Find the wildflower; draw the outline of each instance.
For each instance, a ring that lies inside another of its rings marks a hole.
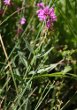
[[[47,28],[50,28],[51,26],[51,21],[49,19],[46,23]]]
[[[38,17],[40,21],[45,21],[47,18],[47,16],[49,12],[49,7],[44,7],[46,8],[40,9],[37,11]]]
[[[4,0],[4,4],[6,5],[10,5],[11,4],[11,0]]]
[[[54,11],[54,10],[53,6],[51,9],[50,7],[50,17],[53,22],[57,20],[57,18]]]
[[[20,20],[20,24],[23,25],[26,23],[26,20],[23,16]]]
[[[46,23],[46,25],[49,29],[52,25],[54,21],[55,22],[57,19],[57,18],[55,14],[53,6],[52,8],[47,7],[49,6],[44,6],[44,4],[42,3],[38,3],[37,6],[41,9],[37,10],[37,14],[40,21],[45,21]]]
[[[37,12],[39,20],[42,21],[43,21],[47,18],[44,16],[44,10],[40,9],[37,11]]]
[[[42,3],[38,3],[37,6],[40,8],[44,8],[44,3],[40,2]]]

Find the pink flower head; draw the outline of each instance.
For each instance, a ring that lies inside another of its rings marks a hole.
[[[44,6],[43,3],[38,4],[38,6],[41,9],[37,10],[37,14],[40,21],[45,21],[46,22],[46,25],[49,29],[53,23],[54,22],[57,20],[57,18],[54,11],[54,8],[49,8],[48,6]],[[43,6],[42,5],[43,5]],[[41,8],[42,7],[42,8]]]
[[[54,10],[53,6],[51,9],[50,7],[50,16],[53,22],[57,20],[57,18],[54,11]]]
[[[23,25],[26,23],[26,20],[23,16],[20,20],[20,24]]]
[[[4,0],[4,4],[6,5],[10,5],[11,4],[11,0]]]
[[[40,9],[37,11],[37,12],[39,20],[41,21],[45,21],[46,20],[46,16],[44,16],[44,10]]]
[[[37,6],[40,8],[44,8],[44,3],[40,2],[42,3],[38,3]]]

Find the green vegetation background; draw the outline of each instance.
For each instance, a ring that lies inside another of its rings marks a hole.
[[[0,16],[0,32],[1,36],[0,41],[0,110],[76,110],[77,108],[77,0],[42,0],[45,4],[51,6],[49,7],[54,6],[56,15],[57,15],[57,22],[55,22],[53,29],[49,30],[46,29],[44,23],[39,22],[36,13],[37,8],[36,5],[41,0],[23,0],[23,4],[21,0],[13,0],[14,4],[14,5],[9,7],[5,7],[2,2],[1,0],[0,4],[0,8],[5,10],[4,16]],[[25,26],[19,27],[18,22],[18,20],[24,15],[27,20],[27,22]],[[1,43],[1,38],[2,38],[7,54],[7,58],[5,55],[2,44]],[[21,27],[24,31],[20,34],[16,34],[16,30]],[[20,12],[19,13],[16,11],[17,7],[18,7],[22,8]]]

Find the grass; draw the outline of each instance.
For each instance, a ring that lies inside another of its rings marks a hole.
[[[41,1],[35,0],[25,0],[21,1],[13,0],[12,1],[14,4],[11,6],[5,6],[1,0],[0,5],[1,10],[5,10],[4,11],[3,15],[0,14],[1,17],[0,22],[0,76],[0,110],[76,110],[77,108],[77,85],[76,87],[77,79],[77,21],[77,11],[76,4],[77,4],[76,0],[46,0],[42,0],[45,4],[51,6],[49,7],[54,7],[57,18],[57,20],[54,24],[53,29],[49,30],[45,27],[45,23],[39,21],[37,16],[36,14],[37,8],[36,4]],[[25,25],[21,26],[19,25],[19,21],[22,16],[24,16],[25,17],[27,21]],[[17,29],[22,29],[23,31],[21,33],[17,34]],[[17,9],[18,8],[18,6],[20,8],[18,13]]]

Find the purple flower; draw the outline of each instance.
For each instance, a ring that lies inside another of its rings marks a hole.
[[[46,8],[40,9],[37,11],[38,17],[40,21],[46,21],[47,18],[49,14],[49,7],[44,7]]]
[[[20,20],[20,24],[23,25],[26,23],[26,20],[23,16]]]
[[[44,4],[43,3],[39,3],[37,6],[41,9],[37,10],[37,14],[40,21],[45,21],[46,23],[46,25],[49,29],[52,25],[54,21],[55,22],[57,19],[57,18],[55,14],[53,6],[52,8],[47,7],[49,6],[44,6]]]
[[[42,3],[38,3],[37,6],[40,8],[44,8],[44,3],[40,2]]]
[[[47,28],[50,28],[51,26],[51,20],[48,20],[46,23]]]
[[[44,14],[44,10],[40,9],[37,11],[37,12],[39,20],[41,21],[45,21],[46,20],[46,16]]]
[[[50,17],[53,22],[57,20],[57,18],[54,11],[54,10],[53,6],[51,9],[50,7]]]
[[[11,3],[11,1],[9,0],[4,0],[4,4],[6,5],[10,5]]]

